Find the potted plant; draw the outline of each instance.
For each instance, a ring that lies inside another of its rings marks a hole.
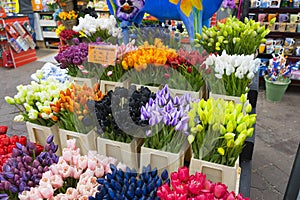
[[[242,109],[246,101],[245,95],[241,95],[241,100],[242,104],[235,104],[231,101],[226,101],[222,99],[216,99],[211,98],[206,101],[203,98],[201,101],[192,103],[192,108],[188,114],[190,119],[189,121],[190,133],[188,137],[188,140],[192,147],[193,156],[191,160],[190,167],[191,172],[199,171],[203,173],[204,169],[209,179],[215,182],[221,182],[227,185],[230,190],[236,191],[236,184],[238,180],[239,168],[238,158],[244,146],[245,139],[252,136],[254,130],[253,126],[256,121],[256,114],[248,114],[251,112],[252,108],[250,104],[246,105],[245,114]]]
[[[278,55],[276,58],[274,54],[272,59],[268,68],[268,72],[270,72],[265,76],[264,76],[266,88],[266,94],[267,100],[274,102],[280,102],[286,90],[291,82],[290,78],[291,72],[291,66],[286,64],[286,58],[282,55]]]
[[[50,105],[58,99],[61,90],[65,90],[69,84],[67,83],[61,83],[57,80],[52,78],[48,78],[47,80],[42,80],[44,74],[39,74],[37,78],[39,82],[32,81],[30,85],[21,85],[17,86],[18,93],[13,97],[6,96],[5,99],[8,104],[16,106],[20,114],[13,119],[16,121],[26,121],[26,125],[29,137],[32,142],[38,143],[45,146],[45,139],[52,134],[54,135],[54,140],[56,144],[60,145],[60,142],[58,132],[58,124],[57,126],[58,119],[52,111]],[[60,153],[60,148],[57,152]]]
[[[242,94],[246,94],[249,90],[249,86],[255,74],[258,70],[260,63],[260,59],[254,59],[254,54],[248,55],[228,55],[226,51],[224,50],[221,55],[211,54],[205,61],[202,70],[210,73],[203,73],[203,75],[209,84],[210,88],[212,94],[217,94],[230,96],[237,97],[237,101]]]
[[[116,157],[120,161],[133,168],[138,169],[138,154],[143,141],[142,137],[145,123],[141,119],[140,115],[142,106],[146,105],[149,100],[155,98],[155,94],[148,89],[143,87],[137,90],[133,85],[129,90],[122,87],[116,87],[115,91],[109,91],[101,101],[95,102],[95,109],[98,122],[98,130],[99,136],[97,139],[97,148],[99,153],[108,156]]]
[[[183,165],[184,155],[188,147],[187,143],[188,125],[189,118],[187,114],[189,110],[192,99],[190,94],[186,94],[180,97],[171,97],[170,92],[167,85],[162,90],[157,91],[155,100],[150,99],[148,103],[141,108],[141,119],[147,121],[149,127],[145,134],[145,142],[141,149],[141,165],[147,165],[149,164],[158,168],[158,170],[167,169],[170,171],[175,171],[178,167]]]
[[[71,84],[71,87],[66,89],[65,91],[60,91],[59,99],[55,102],[51,104],[51,108],[59,120],[58,124],[59,126],[59,135],[61,142],[61,147],[63,148],[67,146],[66,142],[68,138],[77,138],[77,145],[81,150],[82,153],[85,154],[90,150],[96,150],[96,131],[95,133],[96,120],[94,116],[94,111],[92,105],[89,104],[89,100],[92,101],[98,101],[102,99],[104,95],[102,93],[99,89],[101,85],[95,84],[93,88],[87,87],[87,85],[80,86],[75,84]]]

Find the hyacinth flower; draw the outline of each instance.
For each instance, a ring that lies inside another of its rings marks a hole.
[[[131,169],[127,167],[125,171],[122,170],[113,165],[110,165],[111,169],[111,173],[107,174],[105,178],[100,178],[96,181],[100,184],[98,190],[94,196],[89,197],[90,200],[107,199],[113,200],[116,199],[149,199],[153,200],[157,198],[156,194],[157,188],[164,184],[168,184],[170,182],[168,173],[166,169],[162,172],[160,177],[156,168],[152,169],[150,165],[146,166],[147,167],[143,166],[142,171],[139,175],[135,169]]]
[[[48,126],[49,127],[55,124],[58,120],[56,116],[51,111],[50,104],[56,101],[58,98],[61,90],[65,90],[69,85],[68,83],[61,83],[57,80],[52,78],[45,80],[41,80],[41,77],[39,77],[39,82],[32,81],[30,85],[21,85],[17,86],[18,93],[13,97],[6,96],[5,99],[8,104],[13,105],[20,111],[20,115],[16,116],[14,120],[17,121],[27,121],[44,126]]]
[[[191,175],[189,173],[189,169],[185,166],[179,168],[177,172],[172,172],[170,176],[171,180],[170,184],[165,184],[159,187],[157,191],[157,196],[162,200],[177,199],[181,200],[190,199],[215,199],[238,200],[248,200],[248,198],[244,198],[241,194],[236,195],[234,192],[229,192],[226,185],[221,183],[213,183],[209,180],[206,179],[206,175],[201,173],[196,172],[195,174]]]
[[[186,140],[189,131],[188,126],[189,116],[187,115],[190,109],[190,104],[193,100],[189,94],[184,95],[180,97],[171,98],[170,92],[167,85],[162,89],[157,92],[155,100],[150,99],[146,105],[141,108],[141,119],[148,121],[150,128],[146,132],[145,147],[152,148],[160,150],[178,153],[182,145]]]
[[[17,147],[13,149],[11,158],[9,158],[3,166],[3,172],[0,173],[0,181],[1,179],[0,188],[0,193],[8,194],[9,199],[17,199],[18,193],[26,190],[30,190],[30,187],[33,187],[39,184],[43,173],[48,171],[50,166],[54,163],[58,163],[58,157],[55,153],[59,147],[53,143],[53,134],[47,138],[47,142],[44,148],[45,149],[27,140],[26,146],[21,145],[20,143],[16,143]]]
[[[90,196],[95,194],[99,185],[97,179],[102,177],[106,174],[111,172],[110,164],[116,165],[117,159],[100,155],[93,151],[89,151],[88,155],[80,156],[80,149],[76,147],[76,139],[67,140],[67,148],[64,148],[62,154],[57,163],[53,164],[49,167],[49,171],[43,173],[42,178],[36,187],[31,187],[29,191],[24,191],[18,195],[20,200],[25,200],[31,198],[34,196],[38,199],[86,199]],[[120,164],[116,166],[123,169],[125,167]]]
[[[190,132],[188,139],[189,143],[191,143],[194,156],[194,158],[229,166],[233,166],[243,149],[246,138],[252,137],[254,130],[253,126],[256,121],[256,114],[249,114],[252,109],[251,104],[248,104],[243,111],[243,107],[247,99],[244,94],[240,97],[242,104],[234,104],[232,101],[228,102],[221,99],[215,100],[211,98],[206,101],[202,99],[200,102],[192,104],[192,108],[188,114],[190,118],[189,122]]]
[[[93,88],[90,88],[85,84],[81,86],[75,84],[71,84],[71,87],[66,89],[66,91],[61,91],[58,101],[50,105],[52,110],[55,115],[59,120],[59,127],[63,129],[81,133],[87,133],[95,127],[95,121],[94,112],[93,108],[88,106],[87,102],[90,100],[98,101],[102,99],[104,95],[100,90],[100,84],[95,84]]]

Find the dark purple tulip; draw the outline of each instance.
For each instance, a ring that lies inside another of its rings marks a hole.
[[[32,174],[38,174],[39,172],[39,170],[35,168],[32,170]]]
[[[49,163],[48,162],[47,160],[43,160],[42,163],[43,166],[45,166]]]
[[[18,187],[20,183],[20,180],[16,180],[15,183],[16,186]]]
[[[14,178],[14,174],[11,172],[5,172],[4,174],[7,179],[13,179]]]
[[[27,146],[28,150],[35,150],[36,148],[35,144],[31,142],[27,142]]]
[[[22,157],[20,156],[19,155],[16,159],[17,162],[22,162]]]
[[[19,174],[19,169],[18,168],[14,168],[13,171],[14,174]]]
[[[47,151],[48,152],[51,148],[50,144],[46,144],[44,147],[45,151]]]
[[[16,186],[12,185],[10,187],[10,191],[13,193],[17,193],[18,192],[18,188]]]
[[[0,184],[1,182],[1,181],[5,180],[5,177],[4,179],[3,174],[0,174]]]
[[[34,160],[32,164],[33,169],[34,168],[38,168],[36,167],[40,166],[40,162],[38,160]]]
[[[43,171],[43,167],[41,166],[38,167],[38,172],[42,173]]]
[[[46,152],[41,152],[39,156],[39,157],[44,159],[46,155]],[[40,160],[40,162],[41,162],[41,161]]]
[[[11,185],[12,184],[8,181],[4,181],[4,188],[5,190],[9,190],[9,189]]]
[[[18,169],[20,169],[24,167],[24,164],[21,162],[19,162],[18,165]]]
[[[22,174],[22,179],[25,181],[27,181],[29,177],[24,171]]]
[[[27,171],[26,174],[28,177],[32,177],[30,176],[32,175],[30,171]]]
[[[21,153],[19,149],[15,148],[13,148],[12,153],[12,157],[16,157],[20,155],[21,155]]]
[[[54,135],[51,135],[47,138],[46,142],[49,144],[53,141]]]
[[[28,181],[27,185],[30,187],[34,187],[34,182],[32,181]]]
[[[80,42],[78,38],[73,38],[73,41],[75,45],[78,45]]]
[[[25,154],[29,155],[29,153],[28,149],[24,146],[22,146],[22,150],[21,150],[23,154]]]
[[[8,164],[4,164],[3,166],[3,170],[4,172],[8,172],[12,169],[11,168]]]
[[[14,180],[15,182],[20,179],[20,176],[17,174],[14,175]]]
[[[33,158],[29,156],[25,156],[24,158],[23,156],[23,162],[27,163],[31,163],[33,160]]]
[[[57,152],[58,148],[58,145],[55,145],[53,149],[52,148],[53,152],[53,153]]]
[[[24,191],[24,189],[26,185],[26,183],[22,181],[23,182],[20,182],[19,186],[19,190],[22,191]]]

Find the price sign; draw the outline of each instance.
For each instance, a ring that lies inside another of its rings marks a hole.
[[[89,45],[88,54],[88,62],[91,62],[106,65],[115,65],[117,50],[116,46],[95,45],[94,45]]]

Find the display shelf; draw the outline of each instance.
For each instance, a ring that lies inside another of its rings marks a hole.
[[[272,58],[272,54],[261,53],[257,55],[259,56],[257,57],[262,58],[270,58],[271,59]],[[300,56],[292,56],[294,55],[291,56],[287,55],[287,56],[289,60],[293,60],[297,61],[300,60]]]
[[[268,35],[268,36],[273,37],[282,37],[280,38],[285,37],[299,37],[300,35],[300,33],[296,32],[285,32],[271,31]]]
[[[44,40],[46,38],[58,38],[55,32],[51,31],[45,31],[41,32],[43,33]]]
[[[249,13],[298,13],[300,10],[300,8],[249,8]]]

